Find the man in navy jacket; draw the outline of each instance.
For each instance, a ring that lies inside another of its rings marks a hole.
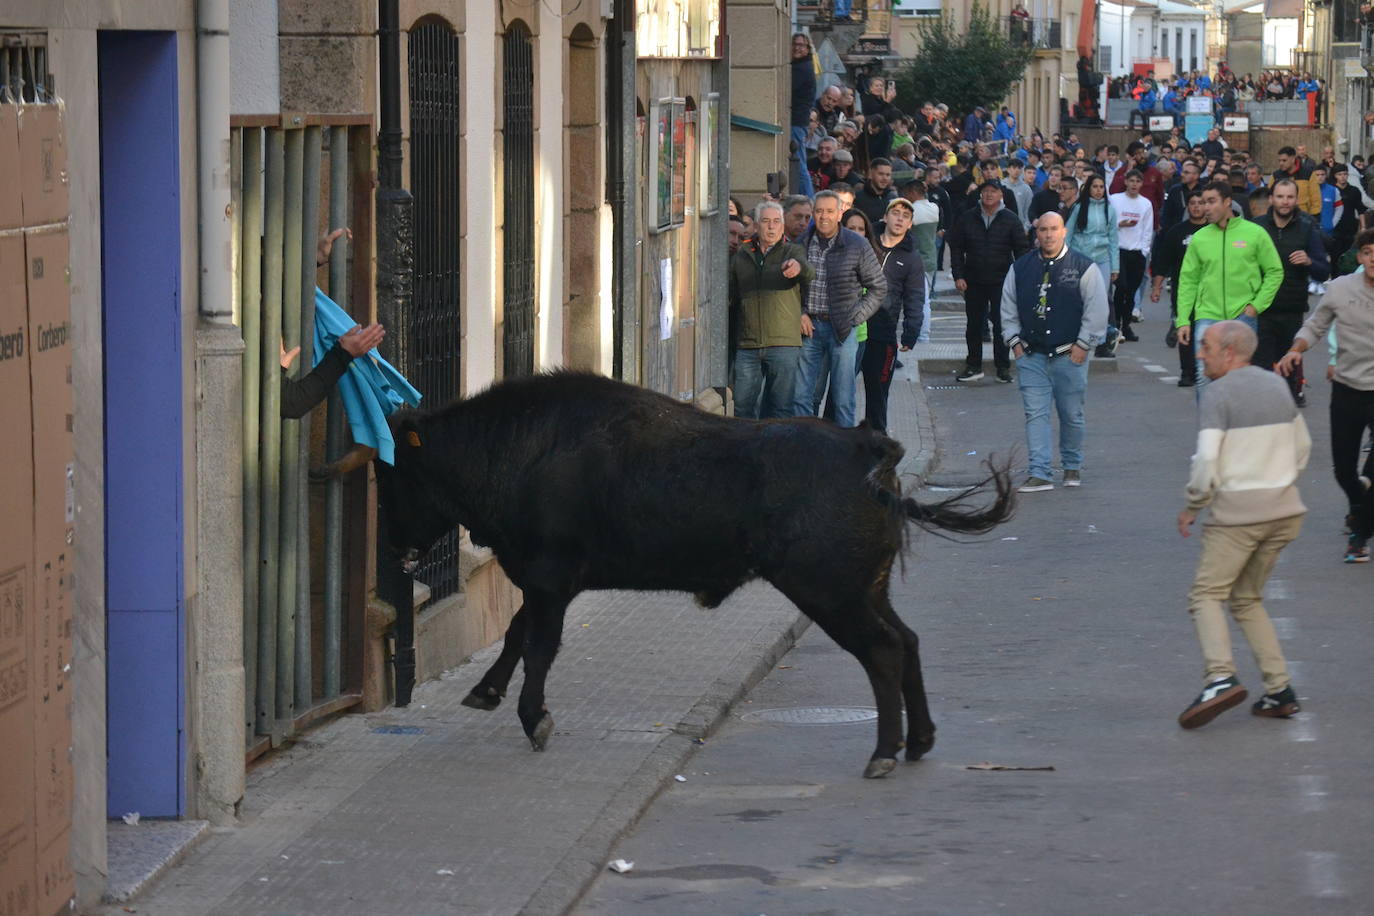
[[[1053,405],[1060,417],[1060,452],[1066,487],[1080,486],[1085,425],[1084,405],[1090,352],[1106,332],[1108,307],[1105,279],[1091,258],[1067,248],[1065,220],[1055,211],[1042,215],[1036,224],[1037,249],[1018,258],[1008,273],[1001,293],[1001,322],[1006,341],[1017,359],[1019,385],[1023,400],[1029,456],[1029,475],[1020,492],[1053,490],[1050,410]]]

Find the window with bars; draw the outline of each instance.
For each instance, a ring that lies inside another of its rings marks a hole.
[[[412,355],[411,380],[430,406],[442,405],[461,395],[461,308],[460,259],[461,180],[459,133],[459,63],[457,34],[445,21],[428,18],[409,31],[408,43],[410,178],[415,224],[414,298],[408,352]],[[416,578],[430,588],[431,600],[437,601],[462,590],[457,531],[436,542],[416,572]]]

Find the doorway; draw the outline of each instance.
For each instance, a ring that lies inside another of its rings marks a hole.
[[[145,817],[178,817],[185,814],[186,791],[183,465],[181,246],[176,38],[173,32],[106,32],[98,34],[105,473],[107,729],[107,809],[112,818],[135,810]]]

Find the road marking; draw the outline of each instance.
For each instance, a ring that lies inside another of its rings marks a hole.
[[[1271,579],[1266,585],[1264,592],[1264,596],[1265,600],[1292,600],[1294,595],[1292,584],[1288,580],[1282,579]]]
[[[1155,364],[1146,363],[1142,367],[1147,371],[1162,374],[1168,371],[1165,367]]]
[[[1278,639],[1286,641],[1292,639],[1296,636],[1297,628],[1297,620],[1294,618],[1280,617],[1275,617],[1271,619]]]
[[[1288,737],[1290,741],[1297,743],[1306,743],[1315,742],[1318,737],[1314,714],[1303,712],[1294,717],[1290,721],[1292,728],[1288,730]]]
[[[1324,898],[1345,897],[1345,892],[1340,883],[1338,871],[1338,854],[1334,852],[1320,851],[1306,851],[1305,855],[1309,888],[1313,896]]]
[[[1158,381],[1166,383],[1173,383],[1179,380],[1180,376],[1163,376],[1159,378],[1158,377]]]
[[[1328,777],[1323,774],[1305,774],[1297,776],[1300,793],[1300,807],[1303,813],[1319,813],[1326,810],[1329,793],[1329,784]]]

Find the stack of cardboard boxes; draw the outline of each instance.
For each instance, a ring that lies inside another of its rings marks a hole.
[[[53,914],[68,908],[74,889],[69,854],[72,807],[72,699],[69,679],[72,639],[72,580],[74,541],[72,342],[70,318],[68,224],[69,206],[62,107],[57,104],[0,104],[0,187],[0,914]]]

